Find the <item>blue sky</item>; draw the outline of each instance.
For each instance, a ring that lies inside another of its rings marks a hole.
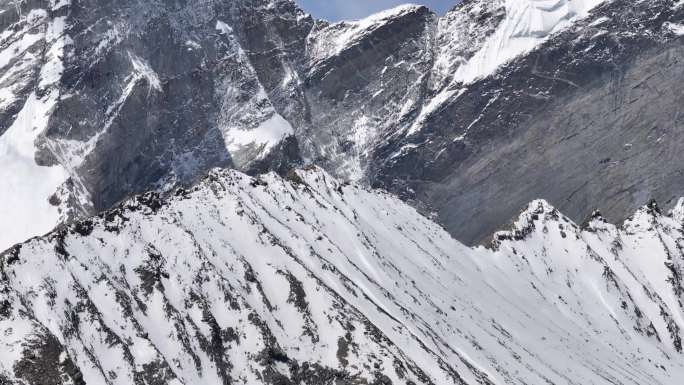
[[[436,12],[442,14],[452,7],[458,0],[376,0],[294,0],[303,8],[317,18],[323,18],[332,21],[358,19],[378,11],[384,10],[407,2],[426,5]]]

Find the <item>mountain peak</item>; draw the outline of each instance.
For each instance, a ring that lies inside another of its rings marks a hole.
[[[411,18],[418,16],[433,15],[431,11],[425,6],[412,4],[404,4],[393,8],[370,15],[362,19],[353,21],[342,21],[332,24],[325,25],[314,33],[309,39],[311,43],[309,49],[312,63],[316,63],[337,55],[353,46],[376,31],[394,22],[399,22],[404,18]]]
[[[521,212],[513,222],[509,230],[500,231],[495,233],[493,247],[497,249],[502,241],[517,241],[524,240],[533,234],[539,225],[544,227],[548,221],[556,222],[561,218],[561,214],[548,202],[542,199],[538,199],[529,203]]]

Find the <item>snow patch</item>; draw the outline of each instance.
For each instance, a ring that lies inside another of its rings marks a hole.
[[[684,35],[684,24],[665,22],[664,27],[673,33],[679,36],[680,36]]]
[[[34,142],[47,126],[50,113],[57,99],[57,92],[53,91],[41,100],[34,93],[29,98],[13,124],[0,139],[0,178],[3,182],[3,187],[0,191],[0,249],[5,249],[32,236],[38,235],[49,231],[56,225],[59,219],[58,209],[49,203],[49,198],[69,176],[62,166],[40,167],[35,162],[36,147]]]
[[[44,35],[24,35],[17,49],[24,49],[42,39],[49,45],[44,55],[45,63],[41,69],[38,89],[46,91],[44,95],[39,97],[35,91],[30,95],[10,127],[0,138],[0,178],[3,182],[3,187],[0,191],[0,251],[27,238],[44,233],[52,229],[61,220],[58,208],[50,204],[49,199],[69,176],[65,168],[60,165],[48,167],[42,167],[36,164],[35,157],[37,150],[35,142],[47,127],[50,115],[60,96],[58,85],[64,69],[63,58],[68,54],[67,50],[72,41],[66,33],[66,24],[63,17],[55,18],[48,24]]]
[[[129,57],[133,66],[136,77],[138,80],[143,78],[146,79],[149,87],[148,94],[154,89],[161,92],[162,90],[161,82],[156,72],[150,67],[149,63],[143,59],[129,52]]]
[[[571,25],[577,20],[586,17],[589,11],[606,0],[505,0],[506,16],[492,36],[490,36],[481,49],[469,60],[456,71],[455,80],[465,83],[469,83],[492,74],[502,65],[523,54],[530,51],[545,41],[552,35],[561,31]]]
[[[594,21],[589,24],[590,27],[596,27],[602,25],[611,20],[609,17],[603,16],[604,17],[600,17]]]
[[[27,50],[35,44],[43,39],[44,35],[43,33],[37,33],[33,34],[25,34],[19,39],[13,42],[9,45],[4,50],[0,51],[0,69],[6,67],[10,62],[12,60]]]
[[[71,0],[51,0],[51,8],[53,12],[59,10],[64,7],[71,5]]]
[[[445,90],[439,93],[423,106],[418,117],[410,127],[407,133],[408,137],[420,131],[423,125],[427,120],[431,116],[442,109],[446,104],[455,102],[458,98],[466,92],[468,88],[460,88],[462,89],[450,90],[451,89]]]
[[[219,20],[216,24],[216,30],[223,34],[229,35],[233,33],[233,31],[231,27],[227,24],[226,23]]]
[[[188,40],[185,42],[186,48],[187,46],[189,50],[198,50],[202,48],[202,46],[198,43],[192,40]]]
[[[225,139],[229,152],[237,152],[242,150],[248,146],[254,146],[259,148],[260,157],[264,156],[285,137],[295,132],[289,122],[276,112],[272,116],[253,129],[248,129],[234,128],[225,133]]]

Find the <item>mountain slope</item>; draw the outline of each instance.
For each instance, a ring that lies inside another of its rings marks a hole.
[[[682,129],[682,89],[674,85],[682,82],[682,38],[676,26],[684,24],[684,7],[677,1],[629,1],[615,0],[601,3],[584,18],[546,38],[536,48],[501,67],[492,75],[464,84],[456,80],[445,92],[440,104],[416,126],[407,128],[413,135],[395,137],[374,153],[372,180],[408,198],[428,203],[449,231],[462,241],[476,243],[488,238],[502,221],[516,214],[519,207],[536,198],[545,198],[578,222],[598,206],[611,221],[620,222],[652,198],[672,206],[682,190],[679,162],[683,144],[677,133]],[[478,9],[477,15],[495,21],[504,18],[494,11]],[[479,2],[468,2],[462,8],[452,11],[457,15],[469,11],[469,7]]]
[[[431,175],[403,174],[400,160],[409,159],[423,133],[442,130],[433,120],[458,99],[462,82],[488,76],[508,60],[535,47],[584,16],[600,1],[466,1],[441,19],[422,6],[402,6],[359,21],[330,24],[305,14],[290,0],[250,0],[186,3],[164,1],[102,1],[11,0],[0,5],[0,161],[8,166],[0,176],[7,186],[0,197],[0,214],[14,225],[1,228],[3,248],[64,222],[102,211],[132,194],[153,189],[163,192],[192,182],[213,167],[232,167],[251,173],[274,170],[284,173],[294,165],[319,164],[340,178],[380,184],[401,194],[412,180],[432,179]],[[423,187],[416,197],[439,208],[440,204]],[[506,55],[493,57],[490,50],[507,45]],[[461,235],[445,215],[450,230]],[[461,130],[456,119],[451,130]]]
[[[285,137],[292,133],[292,126],[274,108],[277,99],[281,111],[298,100],[279,94],[296,90],[295,86],[285,82],[277,90],[272,87],[292,64],[288,51],[297,51],[313,21],[288,1],[246,1],[186,3],[163,1],[12,1],[2,4],[2,39],[0,43],[1,99],[0,154],[7,186],[1,190],[0,213],[3,217],[2,248],[53,227],[59,222],[106,209],[131,194],[152,189],[167,190],[178,184],[189,184],[215,166],[248,168],[248,164],[261,159]],[[4,224],[29,220],[29,224],[6,229]],[[44,215],[44,226],[29,225]],[[27,213],[33,207],[41,209]]]
[[[118,383],[381,384],[530,384],[534,383],[603,384],[675,384],[683,374],[681,332],[684,327],[682,296],[684,201],[667,217],[653,204],[640,210],[620,228],[609,224],[597,214],[580,228],[543,201],[532,202],[509,231],[497,234],[491,249],[470,249],[453,240],[446,232],[391,195],[338,182],[318,168],[290,173],[287,181],[272,173],[255,179],[234,171],[214,171],[192,190],[179,190],[166,201],[149,192],[97,217],[70,225],[7,251],[0,260],[0,329],[3,333],[0,372],[4,383],[40,384],[51,383]]]
[[[192,183],[213,167],[232,167],[251,174],[272,170],[284,174],[295,165],[318,164],[339,178],[385,188],[427,212],[433,212],[452,235],[471,245],[488,239],[500,223],[515,215],[519,207],[540,196],[553,203],[578,222],[596,206],[618,223],[653,197],[671,207],[682,190],[679,162],[682,94],[674,84],[681,82],[681,55],[684,8],[677,0],[632,1],[622,0],[473,0],[461,2],[441,18],[423,6],[401,6],[358,21],[334,23],[313,19],[289,0],[250,0],[186,3],[163,1],[7,1],[0,10],[0,161],[8,165],[0,176],[7,187],[0,192],[1,248],[50,229],[54,225],[105,210],[130,195],[152,189],[163,192]]]

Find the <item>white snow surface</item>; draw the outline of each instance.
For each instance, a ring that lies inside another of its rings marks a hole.
[[[11,68],[4,74],[5,78],[28,69],[26,61],[30,64],[36,60],[44,60],[38,79],[38,88],[43,91],[40,96],[35,90],[30,94],[12,124],[0,138],[0,179],[4,182],[0,192],[0,251],[5,249],[32,236],[48,232],[59,222],[60,216],[58,209],[49,203],[49,198],[69,176],[63,166],[42,167],[36,164],[35,157],[37,150],[35,142],[47,127],[51,112],[60,97],[57,85],[63,71],[62,59],[71,40],[64,32],[65,25],[62,16],[46,22],[44,10],[34,10],[24,19],[28,25],[25,30],[18,31],[19,40],[0,53],[0,68],[10,64]],[[38,57],[31,51],[38,42],[44,42],[48,49]],[[0,93],[9,99],[14,99],[13,89],[3,89]],[[26,34],[31,27],[42,32],[34,34]],[[8,104],[9,100],[0,100],[0,106]]]
[[[684,34],[684,24],[672,23],[667,22],[669,23],[665,23],[665,28],[669,29],[671,31],[675,34],[679,36],[683,36]]]
[[[149,364],[168,368],[166,382],[178,384],[220,384],[225,373],[248,384],[264,384],[264,374],[274,370],[291,377],[294,362],[344,370],[372,384],[380,372],[394,383],[475,384],[678,384],[684,373],[680,336],[684,327],[682,276],[684,270],[682,200],[669,217],[650,204],[617,228],[596,215],[580,228],[544,201],[532,202],[509,231],[498,233],[491,248],[471,249],[452,239],[443,229],[391,195],[339,182],[318,168],[298,172],[289,181],[272,174],[255,179],[233,171],[214,171],[199,185],[160,204],[151,194],[136,198],[103,215],[31,241],[1,256],[0,298],[10,303],[10,316],[0,320],[4,349],[0,351],[0,373],[11,376],[13,365],[31,349],[21,345],[27,338],[52,333],[79,367],[87,383],[127,384]],[[276,348],[289,358],[290,365],[258,358]],[[224,342],[209,351],[206,344],[218,330],[225,331]]]
[[[494,33],[485,41],[483,45],[474,56],[456,70],[455,80],[465,83],[469,83],[492,74],[502,65],[540,45],[552,35],[561,31],[571,25],[577,20],[586,17],[590,10],[607,0],[498,0],[505,1],[505,16]]]
[[[363,19],[352,21],[343,21],[332,24],[319,31],[315,31],[309,38],[310,42],[309,53],[312,62],[318,62],[339,54],[344,50],[352,46],[363,37],[381,27],[385,26],[388,22],[402,17],[410,13],[415,12],[424,6],[412,4],[405,4],[390,9],[373,14]]]
[[[5,249],[32,236],[50,231],[57,223],[59,219],[58,209],[48,203],[49,197],[56,192],[58,186],[66,180],[67,174],[61,166],[47,167],[39,167],[34,160],[36,150],[34,142],[46,124],[46,119],[50,116],[48,111],[54,102],[53,95],[48,96],[46,100],[41,100],[32,94],[14,123],[0,139],[0,177],[3,181],[3,187],[0,191],[0,249]]]
[[[238,152],[247,146],[255,146],[259,148],[260,156],[264,156],[285,137],[295,132],[290,123],[277,113],[273,112],[272,116],[259,124],[255,129],[242,129],[238,127],[234,127],[229,131],[225,133],[226,145],[230,152]]]

